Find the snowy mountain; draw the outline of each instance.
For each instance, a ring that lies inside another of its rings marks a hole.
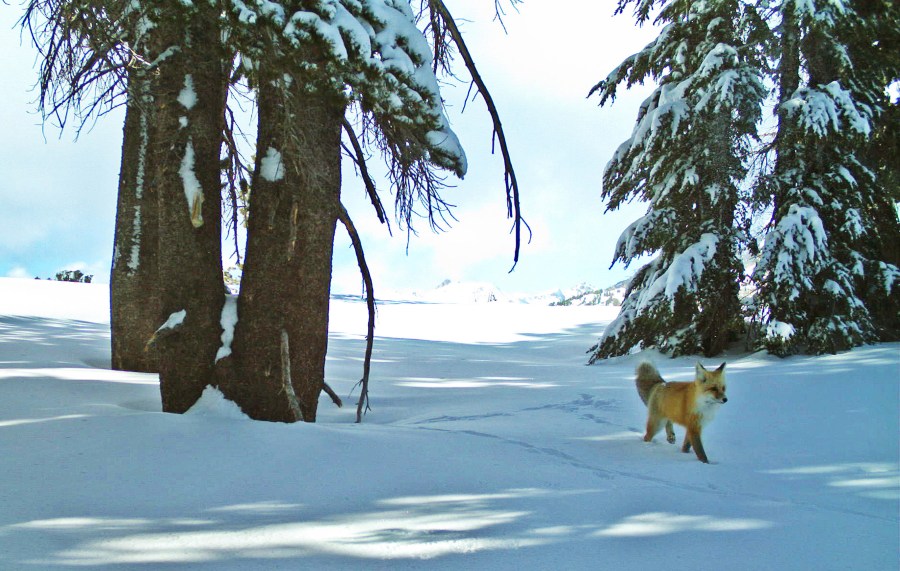
[[[618,307],[622,302],[627,281],[621,282],[607,288],[598,289],[586,283],[564,289],[559,289],[537,294],[513,293],[505,292],[494,284],[486,282],[457,281],[446,279],[432,290],[394,291],[378,295],[383,299],[398,300],[410,300],[437,303],[512,303],[557,306],[601,305]]]
[[[565,291],[560,291],[557,295],[558,301],[552,302],[551,305],[562,306],[599,305],[619,307],[623,302],[628,281],[626,280],[606,288],[600,289],[596,289],[589,285],[584,283],[574,289]]]

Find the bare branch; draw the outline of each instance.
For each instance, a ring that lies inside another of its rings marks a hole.
[[[502,0],[495,0],[495,20],[499,22],[505,33],[508,33],[503,18],[507,14],[502,4]],[[523,1],[521,0],[509,0],[510,5],[514,10],[518,11],[517,5]]]
[[[510,271],[514,269],[518,261],[521,245],[521,232],[523,224],[528,231],[530,242],[531,228],[523,218],[521,212],[519,188],[507,142],[498,111],[492,97],[475,64],[471,54],[454,19],[442,0],[429,0],[433,10],[439,14],[454,41],[478,91],[484,99],[494,126],[493,134],[495,142],[499,144],[504,163],[508,217],[513,219],[513,231],[515,235],[514,263]],[[498,19],[503,13],[502,8],[496,0]]]
[[[363,414],[370,409],[369,404],[368,385],[374,339],[375,315],[375,302],[372,278],[366,263],[361,241],[358,233],[345,207],[340,204],[339,219],[347,230],[353,244],[366,292],[368,316],[367,342],[364,361],[363,375],[358,384],[361,388],[360,396],[357,407],[357,423],[361,422]]]
[[[391,233],[390,224],[373,179],[368,170],[364,152],[362,147],[351,124],[345,117],[343,121],[343,127],[348,137],[353,148],[352,151],[342,144],[344,149],[358,167],[362,179],[365,187],[379,220],[383,224],[387,224],[389,233]]]
[[[322,390],[328,394],[332,401],[337,407],[342,408],[343,404],[342,400],[336,393],[328,384],[323,382]]]
[[[39,89],[38,107],[42,111],[44,119],[52,118],[60,128],[64,128],[71,114],[81,121],[76,131],[81,131],[91,118],[96,119],[123,105],[127,98],[127,75],[129,66],[140,60],[128,40],[138,39],[133,29],[136,18],[140,17],[130,4],[118,2],[99,2],[52,0],[31,0],[18,24],[30,34],[30,38],[42,57],[37,85]]]
[[[230,217],[226,227],[232,238],[236,263],[240,265],[241,259],[238,232],[240,211],[247,202],[252,174],[252,162],[247,159],[240,150],[237,138],[245,136],[236,118],[231,102],[226,102],[223,138],[223,159],[224,189],[227,193],[230,207]],[[236,86],[232,85],[229,90],[229,101],[233,100],[240,95]]]

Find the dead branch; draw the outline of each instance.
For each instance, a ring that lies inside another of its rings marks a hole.
[[[23,31],[27,31],[41,58],[38,83],[39,93],[37,103],[45,120],[53,118],[59,127],[63,129],[72,113],[80,121],[75,134],[83,129],[91,118],[95,120],[124,104],[127,99],[127,82],[128,68],[136,59],[132,41],[137,39],[134,33],[134,12],[127,16],[125,3],[101,2],[68,2],[61,0],[30,0],[19,24]]]
[[[285,392],[289,407],[294,417],[295,421],[303,421],[303,415],[293,388],[291,377],[291,368],[289,344],[289,337],[287,331],[281,330],[281,342],[280,346],[282,377],[282,390]]]
[[[368,319],[367,340],[362,377],[358,384],[361,388],[359,400],[357,406],[357,423],[361,422],[363,414],[369,410],[368,385],[373,348],[375,320],[375,302],[372,278],[365,260],[362,244],[358,233],[353,224],[345,207],[341,203],[339,213],[339,219],[347,230],[355,250],[358,263],[365,287],[368,312]]]
[[[337,407],[342,408],[343,404],[342,400],[336,393],[328,384],[323,382],[323,386],[322,389],[328,394],[332,401]]]
[[[521,231],[523,224],[528,231],[530,243],[531,228],[523,218],[521,212],[519,188],[507,142],[498,111],[490,93],[475,64],[472,56],[453,17],[442,0],[429,0],[433,10],[439,14],[458,49],[477,89],[483,98],[493,121],[493,128],[494,141],[499,144],[504,163],[507,200],[508,217],[513,219],[513,230],[515,237],[514,263],[510,271],[514,269],[518,261],[521,244]],[[499,10],[498,16],[503,12]]]
[[[246,204],[249,188],[249,181],[252,175],[252,169],[241,152],[236,138],[243,135],[231,104],[226,102],[225,113],[225,119],[223,132],[224,154],[223,161],[224,187],[227,192],[230,215],[226,228],[233,241],[234,255],[237,264],[241,263],[239,232],[241,203]],[[229,88],[230,99],[236,96],[236,87],[232,84]]]
[[[362,147],[351,124],[345,117],[342,124],[352,146],[352,151],[342,143],[344,149],[358,167],[362,179],[365,187],[379,220],[383,224],[387,224],[389,233],[391,233],[390,224],[373,179],[368,170],[364,152]]]

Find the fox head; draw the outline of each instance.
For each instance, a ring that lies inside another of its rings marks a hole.
[[[727,401],[726,392],[725,363],[722,363],[716,370],[712,371],[707,370],[699,361],[696,366],[696,375],[695,382],[699,387],[704,397],[711,403],[723,404]]]

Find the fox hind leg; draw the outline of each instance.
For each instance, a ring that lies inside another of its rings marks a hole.
[[[665,427],[667,436],[668,443],[673,444],[676,442],[676,439],[673,427],[672,421],[666,421]]]
[[[657,433],[662,429],[664,422],[664,418],[659,418],[652,414],[649,414],[646,427],[646,432],[643,439],[646,442],[650,442]]]

